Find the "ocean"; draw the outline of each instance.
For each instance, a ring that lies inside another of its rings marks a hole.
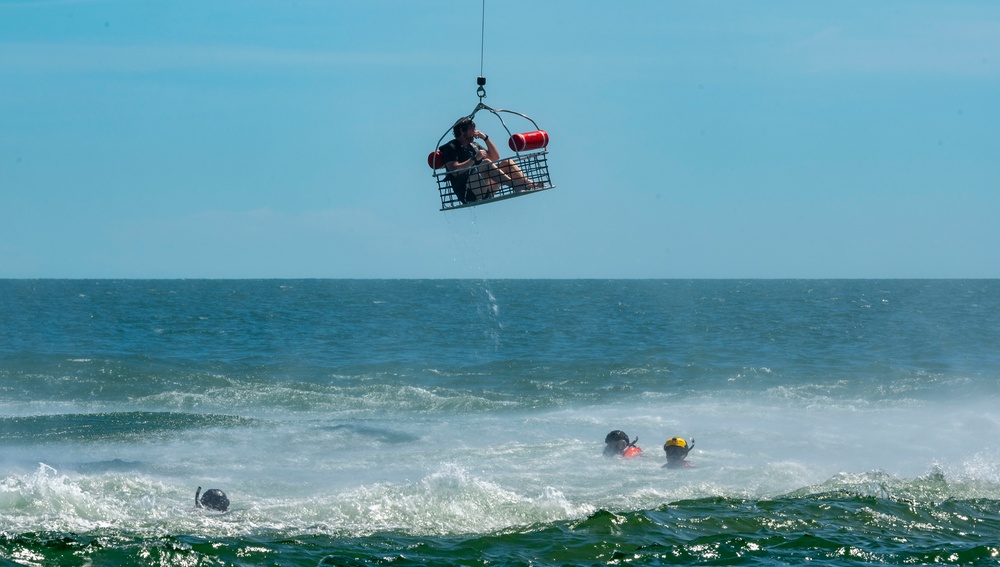
[[[1000,560],[1000,280],[481,280],[0,280],[0,565],[368,566],[757,565],[996,565]],[[636,438],[644,453],[636,459],[603,458],[604,435],[617,428]],[[676,435],[695,442],[686,468],[664,468],[663,443]],[[223,489],[232,503],[225,513],[194,507],[197,487]]]

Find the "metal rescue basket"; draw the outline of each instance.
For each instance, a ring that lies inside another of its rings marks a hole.
[[[515,153],[509,157],[501,157],[500,162],[508,160],[519,168],[525,177],[533,183],[532,188],[514,187],[497,183],[491,183],[493,191],[490,197],[462,201],[452,187],[452,179],[461,176],[476,189],[481,188],[488,182],[486,169],[491,164],[479,164],[466,168],[450,171],[446,169],[439,149],[444,141],[452,132],[453,128],[447,130],[428,157],[428,164],[433,170],[441,202],[441,211],[470,207],[535,193],[553,188],[548,167],[548,153],[546,149],[549,139],[548,134],[539,128],[535,121],[525,115],[513,111],[491,108],[480,101],[474,111],[467,118],[471,119],[481,110],[487,110],[498,119],[509,137],[508,146]],[[519,117],[530,122],[533,130],[512,134],[501,113]]]

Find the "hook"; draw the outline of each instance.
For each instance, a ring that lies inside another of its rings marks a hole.
[[[477,86],[478,84],[477,94],[481,100],[487,96],[485,90],[486,78],[483,76],[479,76],[477,79]]]

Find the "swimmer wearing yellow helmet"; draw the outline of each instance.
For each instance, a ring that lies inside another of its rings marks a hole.
[[[667,463],[662,468],[676,468],[686,466],[690,466],[690,464],[685,462],[686,455],[694,448],[695,440],[692,438],[689,444],[683,438],[677,437],[672,437],[666,441],[663,447],[666,454]]]

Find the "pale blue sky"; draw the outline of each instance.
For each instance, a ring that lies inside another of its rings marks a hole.
[[[551,191],[465,210],[442,212],[426,157],[452,121],[474,109],[480,64],[481,0],[0,1],[0,277],[191,278],[319,277],[348,278],[785,278],[1000,277],[1000,1],[830,2],[487,0],[486,7],[487,104],[528,114],[550,133]],[[481,130],[501,137],[502,128],[486,113],[478,115]]]

